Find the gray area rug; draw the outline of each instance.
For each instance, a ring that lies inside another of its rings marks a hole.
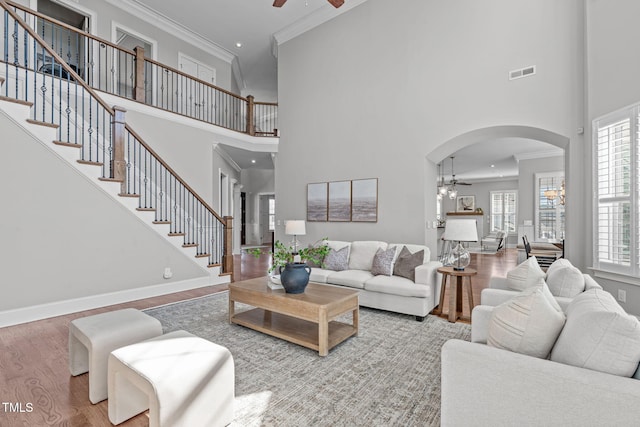
[[[470,325],[453,323],[434,316],[428,316],[424,322],[418,322],[411,316],[364,308],[360,309],[360,335],[351,338],[331,350],[327,357],[319,357],[316,352],[228,322],[228,292],[213,295],[145,310],[149,314],[160,320],[166,332],[182,329],[228,348],[234,357],[236,379],[235,426],[437,426],[440,422],[440,351],[443,344],[450,338],[470,340]],[[350,322],[350,314],[344,320]]]

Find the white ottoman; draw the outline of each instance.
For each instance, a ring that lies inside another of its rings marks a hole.
[[[228,349],[184,331],[176,331],[162,336],[114,350],[109,357],[108,374],[108,410],[110,422],[117,425],[149,408],[149,427],[166,426],[225,426],[233,421],[234,413],[235,383],[233,358]]]
[[[162,325],[158,320],[136,309],[123,309],[90,316],[73,320],[69,326],[69,367],[71,375],[75,376],[89,371],[89,400],[95,404],[107,398],[107,366],[109,354],[117,348],[157,336],[162,335]]]

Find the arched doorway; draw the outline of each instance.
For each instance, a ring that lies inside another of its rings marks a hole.
[[[556,157],[556,169],[562,169],[562,175],[568,177],[565,181],[565,187],[568,194],[571,190],[571,183],[568,178],[569,138],[548,130],[527,126],[496,126],[478,129],[461,134],[444,142],[428,153],[426,157],[425,186],[426,190],[425,203],[425,212],[427,212],[427,221],[431,220],[429,213],[436,212],[436,200],[438,168],[438,164],[453,154],[462,151],[471,146],[491,141],[496,142],[504,141],[504,149],[506,153],[513,147],[508,144],[515,139],[537,143],[540,147],[549,144],[549,148],[555,148],[555,153],[564,153],[564,158]],[[530,168],[525,168],[525,177],[517,176],[513,178],[520,183],[520,193],[523,209],[518,215],[518,224],[523,224],[522,218],[526,218],[525,222],[530,222],[538,217],[534,185],[537,179]],[[438,252],[438,231],[433,227],[427,226],[427,241],[432,251]],[[485,191],[487,201],[483,207],[486,215],[478,219],[490,223],[488,208],[489,200],[489,193]],[[566,199],[564,209],[567,213],[571,211],[571,197]],[[513,234],[511,240],[512,245],[518,244],[518,237]],[[490,230],[488,224],[484,224],[484,230]],[[484,183],[484,188],[492,186],[490,184]],[[468,186],[466,192],[472,194]],[[571,239],[568,234],[566,239]],[[536,163],[530,161],[526,163]],[[429,197],[430,193],[434,197]]]

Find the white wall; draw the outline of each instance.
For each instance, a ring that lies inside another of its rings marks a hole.
[[[0,182],[4,202],[0,214],[0,230],[4,243],[0,248],[3,296],[0,300],[0,312],[33,306],[114,293],[208,276],[207,272],[105,193],[99,190],[86,178],[32,137],[0,112],[0,126],[2,130],[3,152],[0,168]],[[170,280],[162,279],[165,266],[172,268],[173,276]]]
[[[587,0],[588,58],[587,62],[588,74],[588,122],[585,128],[587,139],[591,147],[591,123],[595,118],[634,103],[640,102],[640,85],[638,81],[640,74],[640,56],[636,54],[637,42],[640,38],[640,28],[637,24],[637,19],[640,14],[640,2],[633,0],[618,0],[613,2],[604,0]],[[626,290],[627,302],[621,304],[629,313],[640,314],[640,287],[619,281],[597,278],[604,288],[617,297],[617,289]],[[593,192],[592,175],[588,172],[585,176],[585,189],[589,203],[585,205],[584,214],[592,223],[593,215],[590,196]],[[586,255],[589,261],[587,265],[592,265],[593,229],[586,229],[588,250]],[[592,152],[588,150],[584,159],[587,165],[592,165]]]
[[[541,129],[566,136],[570,141],[569,173],[577,187],[582,182],[583,142],[576,129],[583,121],[582,89],[582,2],[578,0],[563,1],[463,0],[455,2],[416,0],[395,1],[370,0],[335,19],[279,46],[279,120],[282,134],[276,168],[277,218],[306,217],[306,183],[373,177],[379,178],[379,214],[377,223],[312,223],[308,225],[309,240],[325,236],[340,240],[363,239],[427,243],[435,254],[436,233],[426,229],[426,224],[435,220],[436,165],[424,158],[443,144],[460,135],[484,127],[518,125]],[[508,71],[529,65],[537,65],[536,76],[513,81],[507,80]],[[574,256],[582,261],[581,220],[577,219],[573,233]],[[576,195],[574,212],[582,211],[582,197]]]

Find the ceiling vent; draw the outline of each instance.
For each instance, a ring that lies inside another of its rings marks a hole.
[[[533,66],[529,66],[521,69],[513,70],[509,72],[509,80],[520,79],[518,78],[527,77],[533,75],[536,73],[536,69],[535,65]]]

